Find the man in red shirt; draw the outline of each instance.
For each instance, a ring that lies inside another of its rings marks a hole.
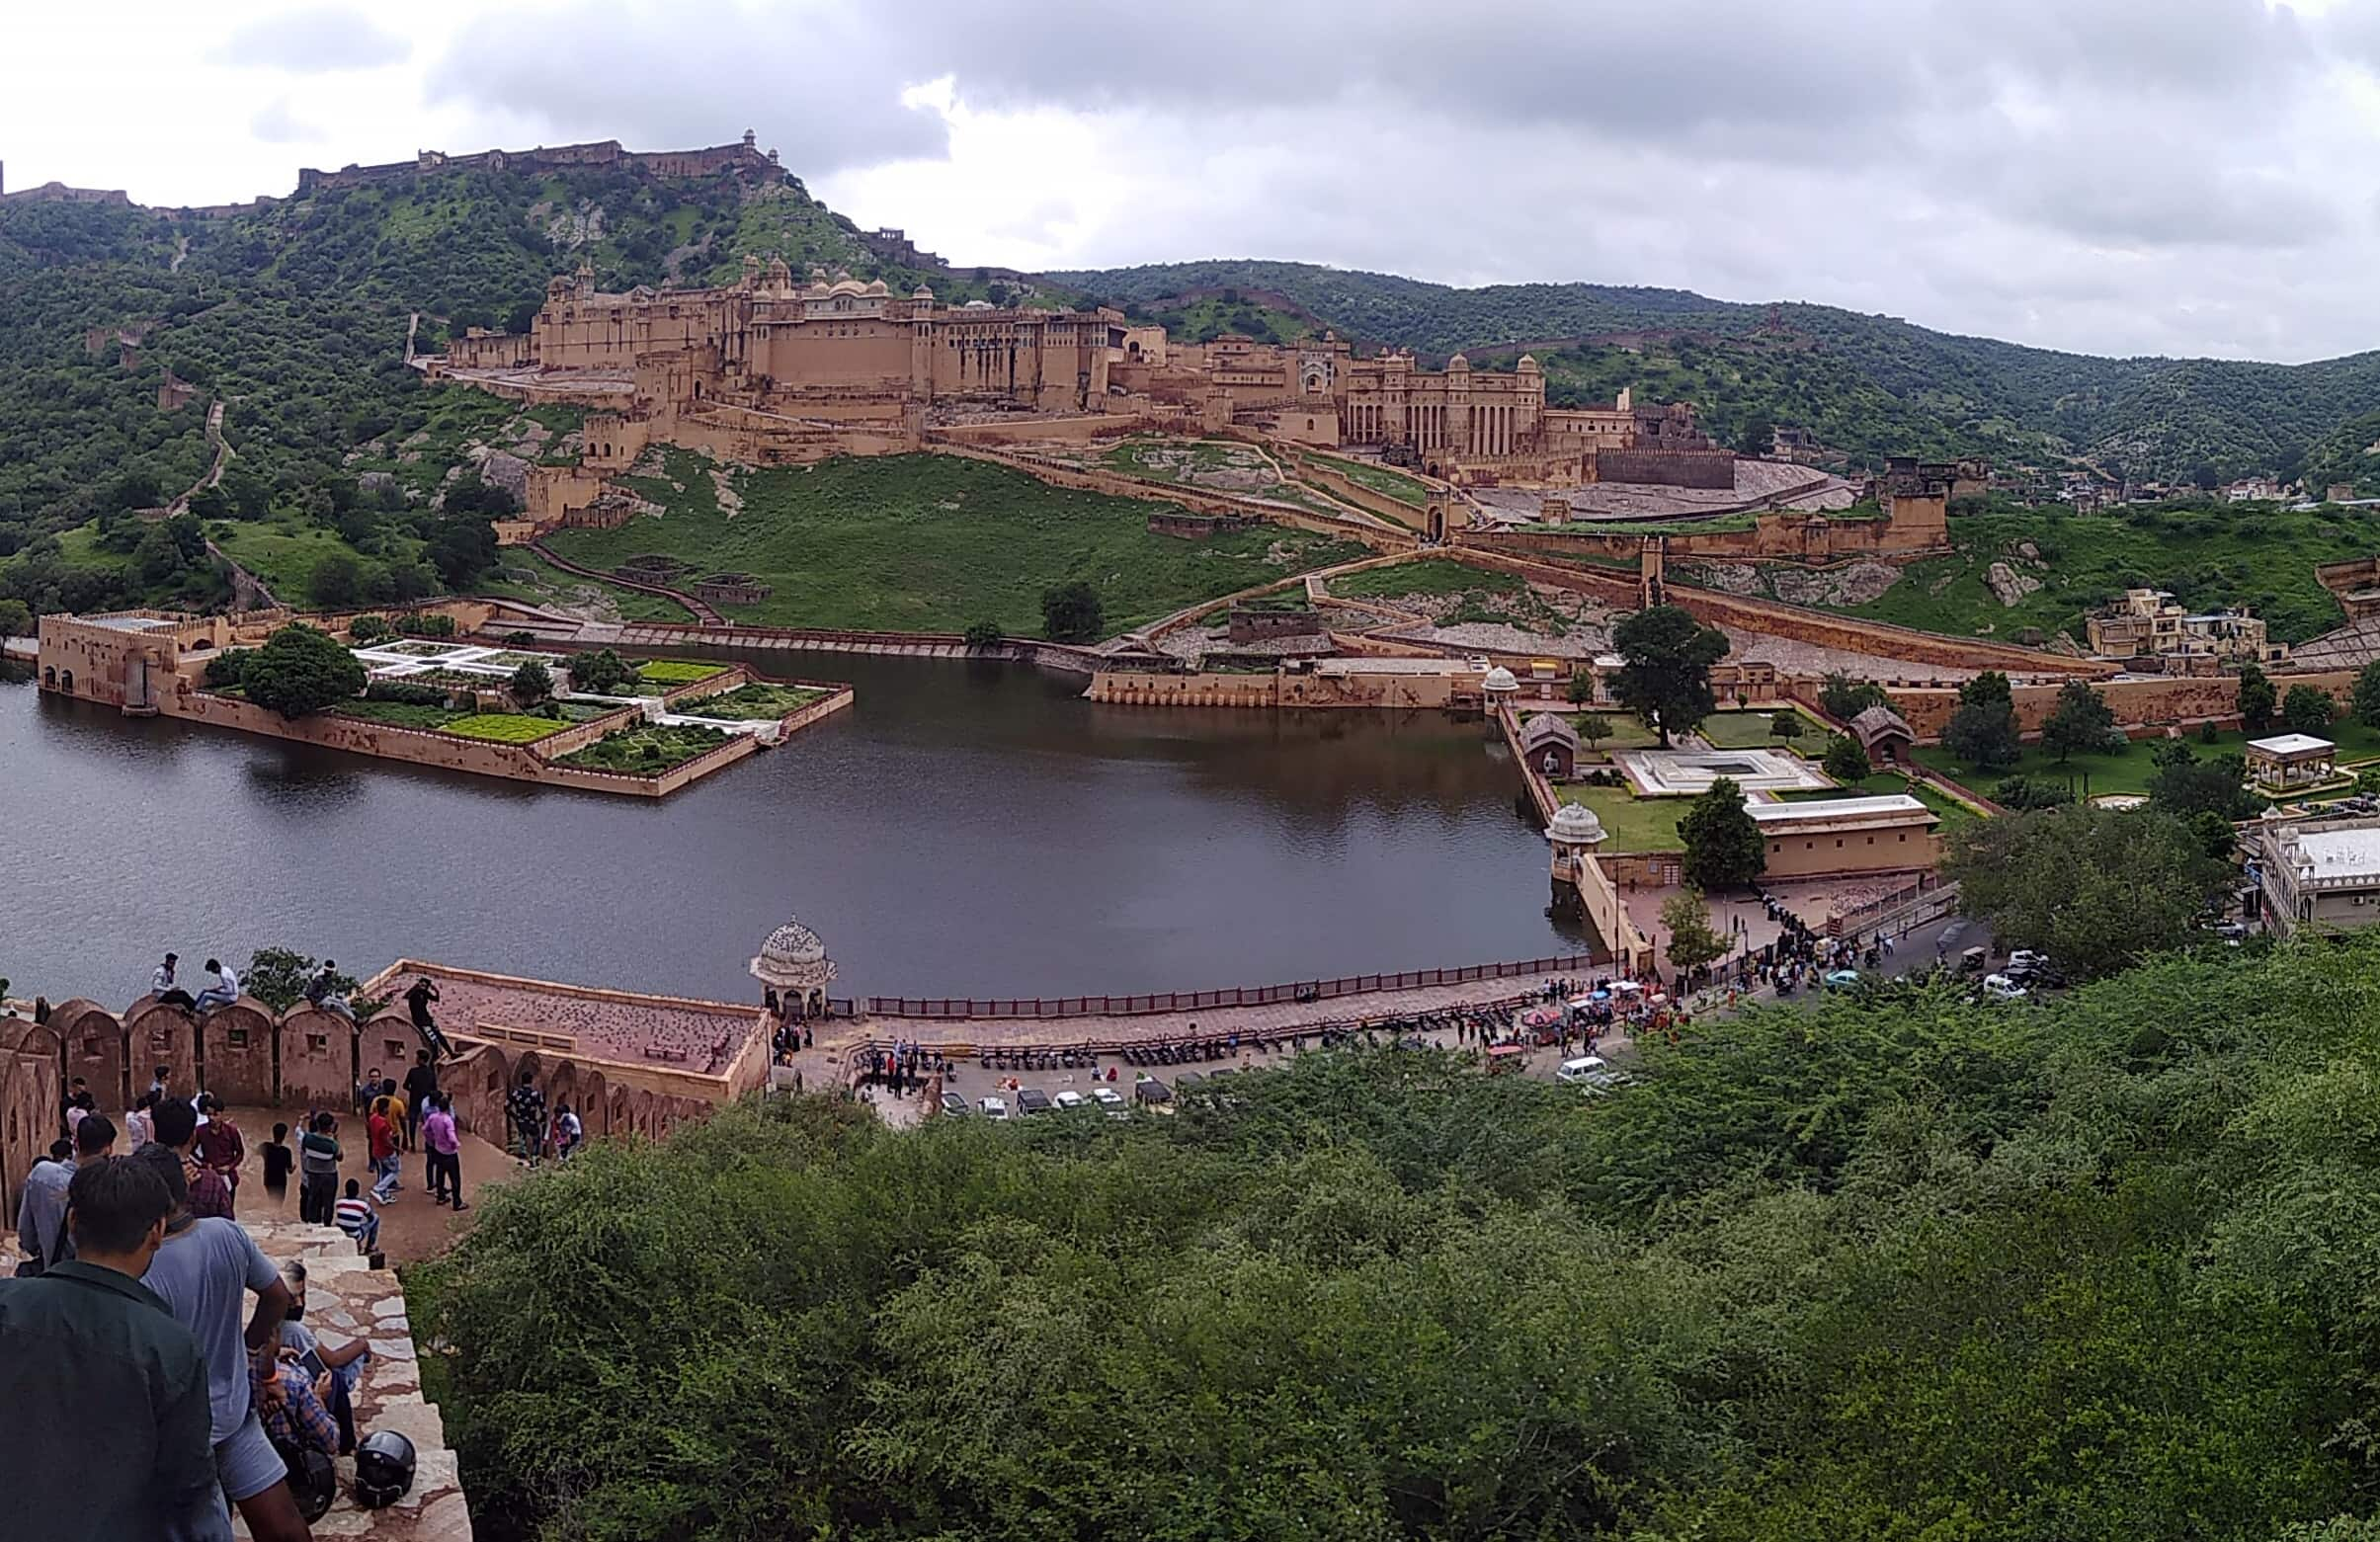
[[[370,1195],[375,1203],[385,1204],[393,1198],[398,1189],[400,1170],[395,1126],[376,1102],[368,1120],[369,1156],[376,1177]]]

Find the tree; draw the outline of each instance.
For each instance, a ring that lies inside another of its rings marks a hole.
[[[577,691],[601,695],[622,695],[637,674],[615,650],[607,648],[599,651],[580,653],[571,657],[566,667],[572,689]]]
[[[1045,637],[1052,641],[1081,643],[1098,640],[1104,633],[1104,612],[1099,594],[1089,582],[1077,580],[1045,590],[1041,599]]]
[[[510,681],[510,691],[516,701],[524,707],[533,706],[547,699],[553,694],[554,685],[552,674],[544,663],[536,660],[526,660],[516,669]]]
[[[2050,716],[2043,723],[2042,742],[2063,765],[2075,751],[2092,752],[2103,750],[2114,727],[2114,713],[2097,691],[2082,680],[2069,680],[2062,686]]]
[[[1572,721],[1581,741],[1592,755],[1600,743],[1612,735],[1615,726],[1610,718],[1603,713],[1591,711],[1580,714]]]
[[[2021,752],[2011,687],[2006,675],[1995,671],[1981,674],[1961,686],[1958,704],[1943,732],[1943,744],[1952,754],[1973,767],[1990,770],[2014,764]]]
[[[1689,886],[1671,896],[1661,907],[1660,920],[1670,936],[1665,950],[1670,963],[1681,976],[1722,957],[1729,951],[1732,942],[1714,929],[1702,892]]]
[[[349,635],[352,641],[360,643],[369,643],[393,635],[393,630],[385,617],[375,614],[365,614],[356,617],[349,625]]]
[[[1864,749],[1857,740],[1847,735],[1837,734],[1830,737],[1821,765],[1828,775],[1843,785],[1851,786],[1864,781],[1873,770]]]
[[[327,633],[303,623],[293,623],[278,629],[250,659],[243,672],[243,683],[248,698],[290,719],[305,716],[362,692],[368,680],[362,662]]]
[[[1823,679],[1819,703],[1828,715],[1846,722],[1870,706],[1889,704],[1889,698],[1882,687],[1872,681],[1855,679],[1842,672],[1830,672]]]
[[[203,676],[204,683],[208,689],[218,690],[237,689],[244,685],[246,669],[255,655],[253,649],[231,648],[217,654],[208,661]]]
[[[1769,728],[1770,736],[1790,742],[1799,738],[1804,731],[1804,720],[1799,712],[1789,707],[1777,709],[1771,716]]]
[[[35,629],[35,619],[31,609],[22,599],[0,599],[0,638],[32,634]]]
[[[309,580],[309,591],[317,605],[334,609],[352,606],[362,601],[364,588],[362,565],[352,553],[335,551],[325,555],[315,564]]]
[[[2353,686],[2351,701],[2354,715],[2368,726],[2380,727],[2380,660],[2365,666],[2359,673]]]
[[[2316,687],[2301,684],[2289,690],[2282,703],[2282,717],[2288,728],[2297,733],[2318,736],[2330,728],[2336,713],[2335,703],[2328,693]]]
[[[2253,733],[2262,733],[2270,728],[2277,710],[2278,698],[2275,689],[2262,670],[2254,663],[2245,663],[2241,667],[2235,700],[2236,708],[2246,728]]]
[[[979,620],[968,627],[964,635],[965,646],[971,650],[982,650],[999,646],[1004,639],[1004,634],[998,622],[989,620]]]
[[[2237,831],[2232,822],[2220,814],[2212,811],[2203,811],[2191,817],[2190,825],[2207,856],[2227,860],[2237,848]]]
[[[2111,811],[2079,805],[1974,823],[1949,833],[1941,870],[1960,884],[1962,913],[1986,922],[2002,945],[2049,951],[2072,971],[2092,976],[2112,972],[2186,940],[2198,915],[2234,881],[2231,866],[2208,856],[2199,833],[2190,823],[2159,808]]]
[[[451,520],[435,533],[425,553],[431,566],[448,587],[458,592],[466,589],[498,561],[499,549],[492,526],[484,519]]]
[[[1594,699],[1596,688],[1596,678],[1591,669],[1578,669],[1571,674],[1567,687],[1567,698],[1573,705],[1584,704]]]
[[[1740,785],[1731,778],[1721,776],[1695,801],[1679,823],[1679,834],[1684,848],[1682,870],[1686,883],[1705,892],[1745,886],[1765,870],[1766,845],[1757,822],[1747,810]]]
[[[2068,783],[2044,777],[2032,777],[2019,774],[2002,778],[1992,791],[1993,800],[2009,810],[2019,812],[2068,805],[2076,801],[2076,794]]]
[[[2230,822],[2253,818],[2264,801],[2245,785],[2245,763],[2236,753],[2205,762],[2186,757],[2160,765],[2146,784],[2152,806],[2182,819],[2209,811]]]
[[[1730,646],[1724,633],[1701,624],[1684,609],[1668,605],[1649,608],[1623,618],[1613,630],[1613,643],[1623,662],[1610,687],[1615,699],[1660,734],[1661,745],[1668,746],[1673,732],[1691,732],[1717,708],[1709,671],[1726,656]]]

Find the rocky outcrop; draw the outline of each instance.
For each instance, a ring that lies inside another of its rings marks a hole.
[[[2032,574],[2023,572],[2004,561],[1995,561],[1987,570],[1986,583],[2003,606],[2012,608],[2043,587],[2042,580]]]

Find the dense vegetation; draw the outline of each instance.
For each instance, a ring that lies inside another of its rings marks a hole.
[[[1870,462],[1882,453],[1979,451],[2005,459],[2051,460],[2068,453],[2111,473],[2170,480],[2263,471],[2351,481],[2380,492],[2380,459],[2362,452],[2380,437],[2371,403],[2380,397],[2380,352],[2293,366],[2208,360],[2104,359],[1944,334],[1897,320],[1805,303],[1740,304],[1678,290],[1576,284],[1506,284],[1464,289],[1389,276],[1291,263],[1225,260],[1051,275],[1053,279],[1154,317],[1197,313],[1186,295],[1222,306],[1242,332],[1281,335],[1284,322],[1246,314],[1255,304],[1366,343],[1410,347],[1435,355],[1506,344],[1535,348],[1557,397],[1606,399],[1619,384],[1691,398],[1730,443],[1774,423],[1811,429],[1830,445]]]
[[[2363,1407],[2374,1370],[2380,1193],[2369,1108],[2380,1056],[2380,939],[2265,957],[2164,961],[2037,1008],[1967,1007],[1945,993],[1751,1014],[1646,1049],[1637,1085],[1602,1099],[1407,1052],[1336,1052],[1244,1078],[1169,1119],[945,1123],[895,1135],[851,1105],[804,1098],[731,1113],[659,1146],[598,1147],[564,1171],[503,1189],[455,1255],[410,1282],[425,1336],[454,1346],[434,1368],[484,1536],[1645,1538],[2271,1538],[2368,1506],[2375,1475]]]
[[[668,511],[662,519],[636,519],[615,529],[568,529],[547,537],[556,554],[610,572],[644,554],[673,556],[698,572],[729,570],[755,574],[774,589],[764,602],[720,607],[733,619],[771,624],[959,632],[984,619],[1019,637],[1044,633],[1043,591],[1068,582],[1087,582],[1097,594],[1108,633],[1147,622],[1188,605],[1286,576],[1296,570],[1367,555],[1363,547],[1299,530],[1270,527],[1194,540],[1152,533],[1145,528],[1152,504],[1048,486],[1021,472],[952,456],[917,455],[838,459],[811,466],[754,471],[737,476],[741,509],[730,518],[701,459],[673,450],[662,477],[628,479],[628,485]]]

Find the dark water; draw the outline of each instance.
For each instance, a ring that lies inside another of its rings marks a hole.
[[[1430,714],[1258,714],[1094,706],[1076,698],[1082,684],[1021,666],[811,654],[753,658],[767,672],[856,683],[855,708],[661,802],[540,788],[347,756],[0,688],[0,967],[18,993],[131,1000],[163,950],[243,961],[259,945],[288,945],[366,973],[400,955],[623,988],[745,999],[757,990],[744,968],[763,934],[794,913],[821,934],[843,969],[839,994],[1023,996],[1206,988],[1538,956],[1578,945],[1544,918],[1546,848],[1515,808],[1516,777],[1476,725]]]

